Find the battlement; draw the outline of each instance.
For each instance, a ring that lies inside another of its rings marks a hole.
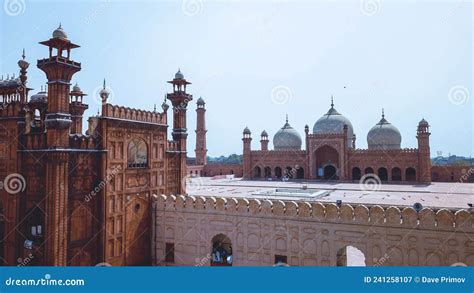
[[[416,148],[404,148],[400,149],[396,149],[382,150],[376,149],[378,150],[362,149],[349,150],[350,153],[357,154],[414,154],[418,153],[418,149]]]
[[[86,135],[82,134],[70,134],[69,136],[70,146],[71,148],[80,149],[95,149],[96,147],[96,143],[95,139],[91,136]]]
[[[153,111],[148,111],[110,104],[106,104],[105,109],[105,113],[101,113],[105,117],[128,120],[131,120],[143,122],[159,124],[166,124],[167,122],[166,117],[166,113],[161,113]]]
[[[286,150],[252,150],[251,153],[257,155],[270,154],[277,155],[281,154],[282,155],[292,154],[305,156],[306,155],[306,151],[304,150],[293,150],[290,149]]]
[[[377,226],[381,226],[393,228],[402,228],[430,230],[457,231],[474,232],[474,218],[470,212],[464,209],[454,210],[442,209],[436,210],[429,208],[425,208],[418,212],[410,207],[400,207],[392,206],[385,208],[378,205],[359,205],[355,206],[348,204],[337,205],[332,203],[325,203],[317,202],[313,203],[301,201],[262,200],[247,198],[197,197],[180,195],[176,196],[155,195],[154,198],[156,211],[208,213],[225,214],[231,216],[238,215],[248,217],[275,218],[291,220],[306,220],[319,222]]]

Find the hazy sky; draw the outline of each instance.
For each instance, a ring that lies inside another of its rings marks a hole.
[[[333,94],[336,109],[351,120],[357,137],[357,148],[367,148],[366,136],[371,127],[380,120],[381,108],[385,108],[386,118],[401,131],[403,147],[416,147],[416,125],[423,117],[431,123],[431,148],[433,157],[441,150],[444,154],[473,155],[473,87],[472,62],[473,42],[472,3],[455,1],[271,1],[201,1],[195,0],[175,1],[55,1],[5,0],[0,16],[1,34],[0,73],[18,73],[17,61],[24,47],[30,62],[29,85],[37,91],[46,80],[44,74],[35,67],[36,60],[47,56],[49,50],[37,43],[49,38],[60,22],[72,41],[82,46],[72,52],[72,59],[82,63],[83,70],[73,77],[87,94],[90,107],[85,116],[95,115],[99,106],[94,97],[105,78],[113,93],[111,103],[150,110],[161,104],[165,93],[171,90],[167,82],[180,67],[186,78],[193,83],[188,89],[196,99],[201,95],[207,103],[208,150],[211,156],[242,152],[242,130],[247,125],[252,131],[254,149],[259,148],[259,135],[264,128],[271,138],[284,122],[287,113],[291,124],[304,136],[304,125],[312,126],[328,109]],[[187,148],[194,150],[195,102],[189,106],[188,127],[190,134]]]

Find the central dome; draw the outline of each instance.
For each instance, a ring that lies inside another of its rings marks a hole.
[[[288,117],[285,124],[274,136],[273,139],[274,150],[301,150],[302,141],[301,137],[297,131],[288,123]]]
[[[380,121],[368,132],[367,138],[368,148],[374,150],[381,150],[400,149],[401,143],[401,135],[398,129],[385,119],[384,113],[382,109],[382,117]]]
[[[349,148],[352,148],[353,127],[349,119],[344,116],[337,111],[334,107],[333,101],[331,107],[328,112],[315,122],[313,129],[313,134],[335,134],[344,132],[344,125],[347,125],[348,129],[347,138],[347,143]]]

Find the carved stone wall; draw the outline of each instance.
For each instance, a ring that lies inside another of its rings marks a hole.
[[[154,224],[154,265],[209,265],[212,246],[211,240],[215,235],[223,234],[229,237],[232,243],[233,257],[233,266],[270,266],[274,264],[275,255],[286,256],[290,266],[333,266],[337,264],[339,250],[351,245],[364,253],[366,266],[405,265],[415,266],[430,265],[449,265],[460,262],[469,265],[474,265],[474,218],[468,210],[435,210],[426,208],[417,213],[413,208],[370,206],[363,205],[353,206],[345,204],[339,207],[334,204],[329,204],[289,201],[202,197],[160,195],[155,197],[153,210]],[[165,262],[165,243],[174,243],[174,263]]]

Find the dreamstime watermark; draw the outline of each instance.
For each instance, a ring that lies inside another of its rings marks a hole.
[[[20,174],[16,173],[12,173],[5,177],[4,181],[0,181],[0,190],[3,189],[8,193],[13,195],[18,193],[21,192],[25,191],[26,187],[26,179]]]
[[[86,202],[88,202],[94,198],[99,192],[105,188],[105,187],[122,169],[121,165],[118,165],[113,168],[109,173],[108,171],[106,176],[89,194],[85,195],[84,200]]]
[[[29,253],[26,257],[22,258],[18,258],[17,261],[18,265],[16,266],[20,267],[23,267],[28,265],[34,258],[33,254],[31,253]]]
[[[194,16],[199,14],[202,13],[204,6],[203,0],[183,0],[182,3],[182,10],[186,15],[190,16]]]
[[[190,99],[186,98],[185,100],[178,105],[173,107],[173,111],[176,113],[177,113],[181,110],[186,110],[189,102],[191,101]]]
[[[276,104],[281,105],[286,104],[290,102],[292,98],[292,93],[289,87],[281,85],[277,85],[279,86],[275,86],[271,91],[271,94],[270,94],[272,102]]]
[[[368,16],[372,16],[378,13],[381,7],[381,1],[379,0],[361,0],[360,5],[360,10],[364,15]]]
[[[104,102],[100,94],[103,89],[104,91],[104,86],[102,85],[97,87],[96,87],[93,92],[93,99],[96,104],[100,106],[106,103],[112,103],[113,99],[114,101],[115,96],[114,92],[112,88],[108,86],[105,86],[105,88],[108,92],[108,94],[107,101]]]
[[[382,257],[378,258],[373,258],[373,266],[382,266],[389,260],[390,256],[388,253],[385,253]]]
[[[292,168],[290,169],[286,168],[284,172],[285,172],[283,178],[282,176],[282,181],[288,181],[289,179],[293,179],[298,177],[298,169],[299,171],[302,167],[298,165],[296,165]]]
[[[447,193],[449,195],[454,193],[459,187],[462,184],[469,181],[470,176],[474,174],[474,168],[473,168],[466,169],[461,170],[462,174],[458,181],[454,184],[453,183]]]
[[[360,189],[364,191],[372,192],[379,191],[382,183],[381,180],[376,174],[370,173],[371,174],[366,174],[360,179],[359,184]]]
[[[3,4],[4,11],[7,15],[12,16],[17,16],[22,14],[25,13],[26,9],[26,4],[25,0],[4,0],[4,6]]]
[[[455,105],[461,105],[466,103],[469,101],[470,95],[469,90],[465,87],[461,85],[456,85],[451,88],[448,93],[448,98],[451,103]]]
[[[187,193],[199,190],[204,184],[202,177],[193,177],[190,175],[186,175],[181,181],[182,189]]]
[[[205,257],[201,258],[196,258],[195,261],[195,267],[200,267],[205,266],[210,262],[211,258],[211,254],[208,253]]]

